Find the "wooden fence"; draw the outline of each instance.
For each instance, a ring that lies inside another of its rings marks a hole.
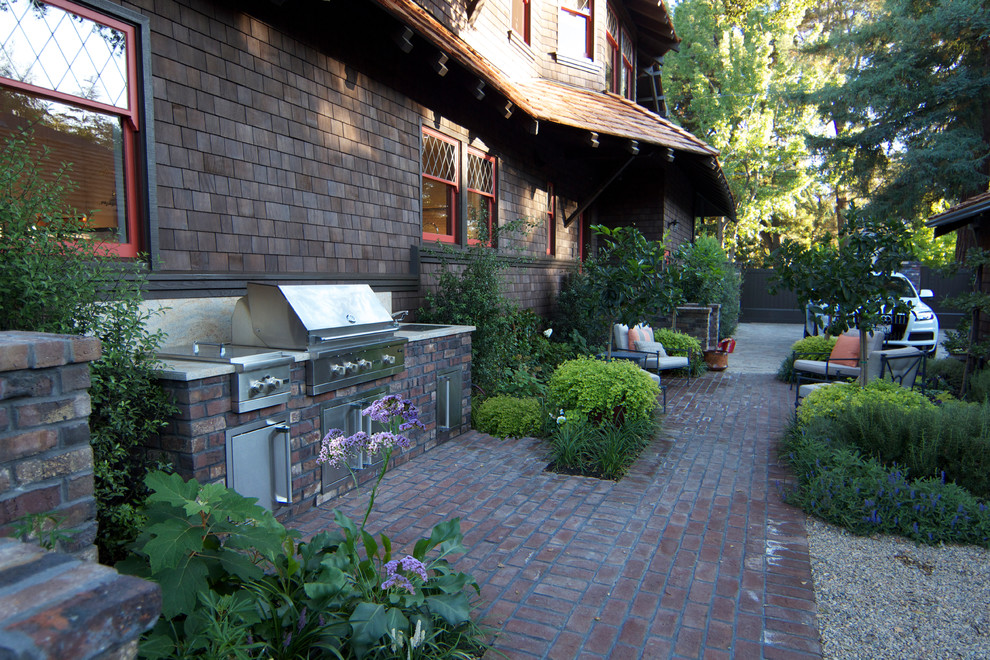
[[[792,291],[781,290],[774,294],[770,294],[771,269],[744,268],[741,299],[740,322],[767,323],[804,323],[803,306]],[[941,329],[955,328],[961,316],[959,311],[951,308],[945,304],[945,299],[970,290],[970,275],[968,271],[964,271],[951,278],[944,278],[928,267],[921,267],[921,288],[932,289],[935,297],[926,301],[938,315]]]

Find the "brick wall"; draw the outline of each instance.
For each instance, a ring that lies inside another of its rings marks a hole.
[[[90,385],[89,363],[101,355],[100,342],[94,338],[25,332],[2,332],[0,336],[0,536],[10,532],[12,523],[26,515],[53,512],[63,518],[61,529],[70,530],[67,550],[95,558],[96,513],[93,486],[92,450],[89,443]]]
[[[306,395],[306,363],[296,363],[291,371],[292,395],[289,403],[247,413],[233,412],[230,399],[231,376],[227,375],[194,380],[163,380],[162,384],[174,397],[181,411],[161,436],[160,441],[149,449],[172,461],[178,473],[187,478],[195,478],[201,483],[226,481],[226,431],[287,411],[291,428],[293,496],[291,505],[279,507],[275,513],[281,518],[290,517],[353,487],[353,482],[348,480],[325,494],[321,483],[321,467],[316,461],[322,436],[321,417],[323,407],[337,399],[344,400],[383,386],[391,393],[410,398],[420,410],[420,418],[426,429],[409,435],[414,445],[392,457],[399,464],[469,429],[471,382],[470,368],[471,336],[468,331],[445,337],[411,342],[406,347],[405,371],[398,375],[313,396]],[[462,419],[448,432],[437,433],[437,374],[448,369],[459,369],[461,376],[461,401]],[[374,477],[372,469],[357,472],[360,484]]]
[[[678,307],[673,325],[674,329],[687,334],[698,339],[701,344],[702,350],[709,350],[717,345],[719,338],[719,304],[704,306],[686,306]]]

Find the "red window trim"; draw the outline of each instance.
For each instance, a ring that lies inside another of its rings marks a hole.
[[[489,246],[492,246],[492,227],[495,226],[496,220],[497,208],[495,203],[497,187],[497,175],[498,169],[495,157],[472,147],[467,147],[467,154],[475,156],[483,160],[491,162],[492,166],[492,193],[487,193],[477,189],[466,186],[467,191],[475,193],[488,198],[490,209],[488,219],[488,224]],[[476,239],[468,239],[468,244],[473,245],[482,243]]]
[[[104,241],[98,245],[107,254],[125,258],[137,257],[142,236],[140,231],[136,145],[137,138],[136,133],[140,130],[136,43],[136,30],[134,26],[65,0],[42,0],[43,4],[54,6],[66,12],[119,31],[125,35],[125,50],[127,61],[128,108],[123,108],[0,76],[0,85],[30,96],[45,98],[76,107],[122,118],[124,171],[126,195],[125,219],[126,243]]]
[[[520,36],[524,43],[531,46],[531,0],[512,0],[512,15],[510,15],[510,26],[513,32]],[[514,27],[515,23],[515,17],[514,13],[517,6],[516,2],[521,2],[523,13],[523,33],[520,34]]]
[[[455,149],[454,162],[454,181],[449,180],[422,172],[422,177],[454,186],[450,202],[451,224],[452,234],[440,234],[423,231],[422,235],[425,240],[438,241],[446,243],[455,243],[458,238],[458,208],[460,197],[460,187],[457,179],[460,173],[460,142],[432,129],[422,127],[423,136],[427,135],[453,145]],[[421,171],[422,169],[422,155],[421,157]]]
[[[588,10],[586,12],[561,5],[561,10],[574,16],[582,16],[585,20],[585,54],[582,56],[588,59],[593,59],[593,35],[593,26],[594,0],[589,0]]]

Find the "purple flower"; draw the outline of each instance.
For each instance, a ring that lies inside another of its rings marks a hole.
[[[381,585],[382,589],[387,589],[396,586],[406,589],[410,594],[414,594],[415,591],[411,582],[406,576],[398,572],[400,570],[414,574],[420,578],[424,582],[428,580],[426,567],[422,562],[411,556],[408,555],[400,559],[392,560],[386,563],[385,567],[387,578]]]
[[[388,395],[374,402],[360,413],[383,425],[387,425],[389,429],[369,435],[363,431],[346,437],[341,429],[333,429],[323,438],[317,462],[338,466],[345,463],[349,456],[365,451],[374,455],[384,450],[390,450],[396,447],[407,448],[410,444],[410,439],[396,431],[404,431],[414,428],[425,428],[419,421],[417,407],[409,399],[403,399],[397,395]]]

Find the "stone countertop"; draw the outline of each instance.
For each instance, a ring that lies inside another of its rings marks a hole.
[[[159,370],[159,376],[161,380],[182,381],[192,381],[231,374],[235,373],[235,367],[229,364],[192,360],[169,359],[162,359],[163,368]],[[405,338],[412,342],[423,341],[472,332],[477,328],[472,326],[436,325],[428,324],[401,324],[396,332],[396,337]],[[295,362],[304,362],[310,359],[310,353],[305,351],[298,351],[280,350],[284,354],[293,357]],[[404,330],[403,326],[427,329]]]

